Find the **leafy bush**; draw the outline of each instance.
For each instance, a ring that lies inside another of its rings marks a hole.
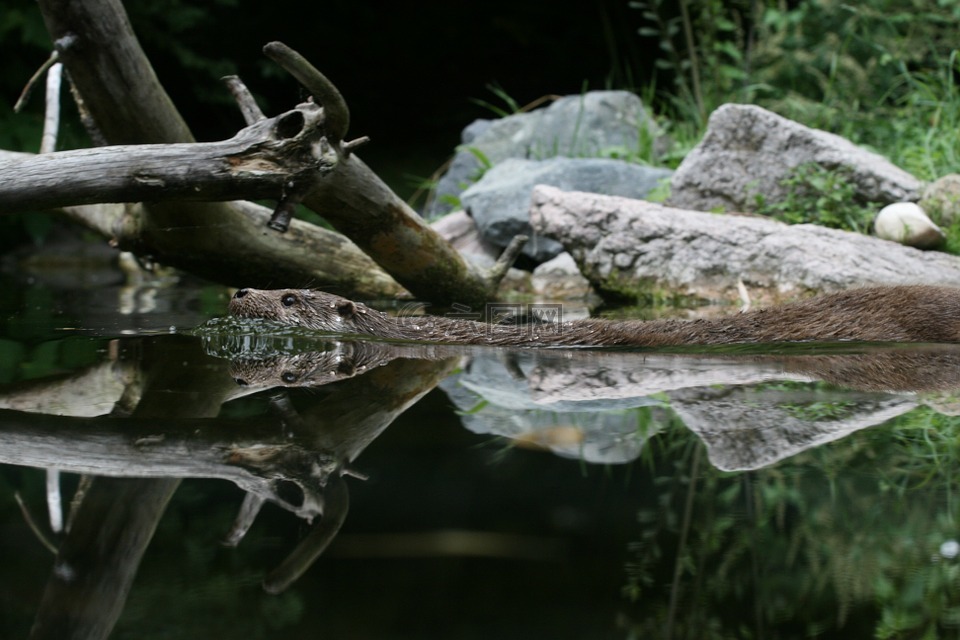
[[[757,212],[792,224],[809,222],[828,227],[868,233],[873,218],[880,205],[858,201],[856,187],[850,179],[849,170],[844,168],[828,169],[813,162],[798,166],[793,174],[780,183],[787,188],[787,197],[780,202],[766,203],[762,194],[756,194]]]

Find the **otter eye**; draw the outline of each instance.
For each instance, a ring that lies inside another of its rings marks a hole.
[[[281,380],[286,383],[292,383],[297,381],[298,377],[295,373],[291,372],[285,372],[281,374]]]
[[[287,307],[293,306],[297,301],[297,296],[293,294],[285,294],[281,299],[282,304]]]

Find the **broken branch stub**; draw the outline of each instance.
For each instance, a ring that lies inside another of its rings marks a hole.
[[[313,99],[324,107],[327,132],[331,143],[338,148],[346,135],[350,122],[350,115],[346,102],[336,86],[299,53],[281,42],[271,42],[264,46],[264,53],[295,78],[313,97]]]
[[[488,269],[485,275],[489,289],[492,291],[496,289],[516,260],[525,245],[530,238],[525,235],[519,234],[514,236],[510,243],[504,250],[493,265]]]
[[[252,94],[239,77],[235,75],[229,75],[221,79],[225,84],[237,103],[246,124],[251,125],[267,118],[260,108]]]

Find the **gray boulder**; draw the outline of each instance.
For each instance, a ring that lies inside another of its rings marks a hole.
[[[960,219],[960,174],[948,174],[927,185],[923,193],[919,204],[928,215],[938,224],[949,227]]]
[[[473,260],[479,265],[486,267],[492,266],[501,252],[500,248],[486,241],[481,237],[474,220],[464,211],[457,211],[443,217],[431,223],[430,227],[446,240],[461,254]]]
[[[686,157],[673,176],[669,204],[676,207],[702,211],[751,211],[755,205],[757,195],[762,195],[767,202],[780,202],[787,196],[787,188],[780,184],[801,165],[815,163],[829,169],[846,169],[862,200],[882,204],[918,200],[922,182],[877,154],[867,151],[836,135],[807,127],[754,105],[726,104],[717,109],[710,117],[707,131],[702,141]]]
[[[443,380],[440,385],[460,412],[463,426],[474,433],[502,435],[520,444],[549,450],[557,455],[599,464],[621,464],[637,459],[647,439],[670,419],[659,398],[633,397],[623,393],[607,399],[596,395],[565,400],[561,394],[555,394],[548,400],[538,399],[525,380],[530,375],[543,368],[550,370],[557,363],[563,363],[566,359],[547,353],[528,352],[512,354],[507,362],[499,353],[477,351],[460,372]],[[647,407],[653,418],[649,431],[638,429],[639,417],[636,408]]]
[[[860,285],[921,283],[960,286],[960,258],[943,253],[926,252],[874,237],[809,224],[789,225],[765,217],[713,214],[677,209],[643,201],[587,193],[567,192],[548,186],[537,186],[533,192],[530,216],[535,231],[561,242],[576,260],[581,272],[602,295],[632,297],[653,291],[680,293],[707,300],[738,300],[738,282],[742,282],[756,302],[775,302],[784,294],[834,291]]]
[[[643,198],[663,180],[672,175],[670,170],[642,166],[622,161],[596,158],[575,158],[558,157],[545,160],[508,159],[495,166],[479,181],[462,194],[462,203],[472,216],[483,239],[496,246],[506,247],[516,234],[533,234],[523,252],[538,262],[549,260],[564,250],[558,242],[534,234],[529,224],[530,195],[535,185],[544,184],[564,189]]]
[[[569,253],[563,252],[554,258],[537,266],[534,270],[531,277],[531,288],[535,296],[539,299],[553,300],[568,299],[586,299],[594,296],[589,281],[581,275],[575,261]],[[573,319],[567,309],[570,305],[565,305],[564,312],[565,320]]]
[[[457,208],[454,202],[466,188],[478,178],[485,166],[476,156],[481,154],[492,166],[508,158],[542,159],[559,155],[590,157],[615,154],[622,156],[638,152],[643,139],[640,133],[644,130],[655,137],[660,137],[659,128],[646,112],[640,99],[633,93],[622,91],[596,91],[559,99],[546,108],[513,115],[497,120],[477,120],[464,130],[461,137],[462,143],[449,168],[439,182],[433,199],[425,212],[431,217],[441,215]]]

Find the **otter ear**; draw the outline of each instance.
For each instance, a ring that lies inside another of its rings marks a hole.
[[[336,310],[341,317],[351,317],[356,315],[356,305],[351,300],[345,300],[337,304]]]

